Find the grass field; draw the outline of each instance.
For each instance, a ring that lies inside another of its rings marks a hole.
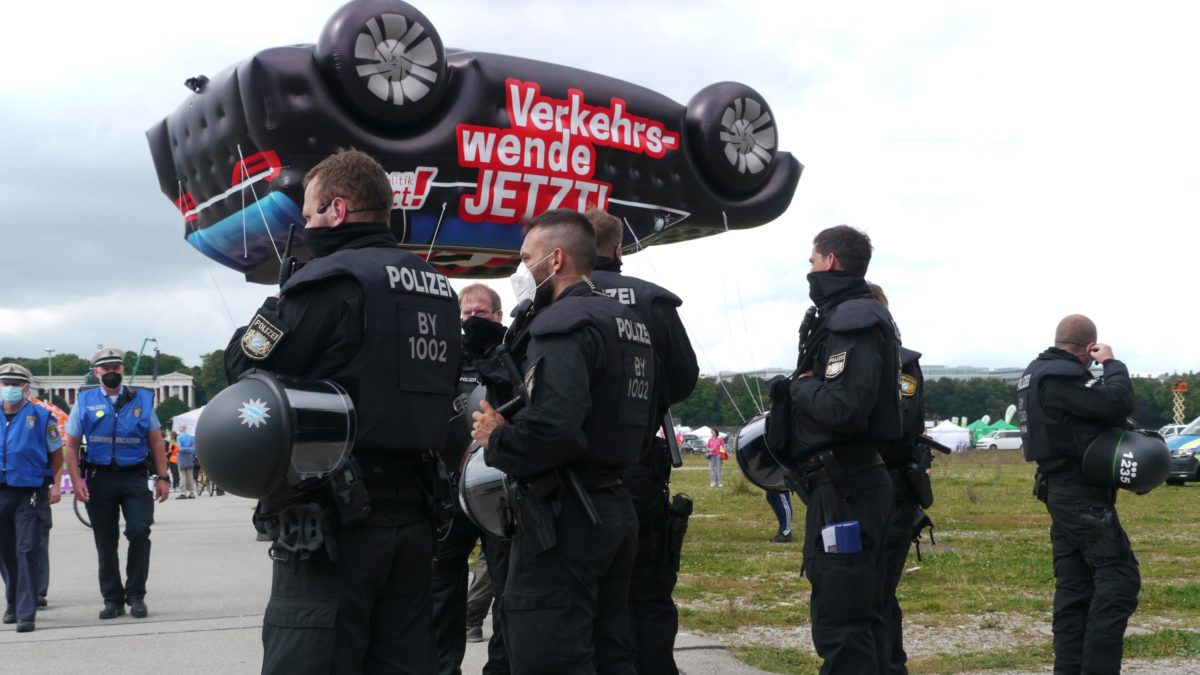
[[[913,673],[950,673],[1039,667],[1052,662],[1050,619],[1053,584],[1047,512],[1031,493],[1033,466],[1024,462],[1018,451],[976,451],[937,457],[933,471],[935,503],[929,512],[935,523],[936,547],[923,538],[920,563],[912,550],[898,596],[906,618],[905,641]],[[707,460],[691,455],[673,477],[672,491],[689,493],[695,500],[676,593],[683,628],[719,638],[747,663],[772,672],[815,672],[819,664],[809,639],[808,581],[800,575],[804,507],[794,496],[796,544],[768,544],[777,524],[762,492],[743,479],[735,461],[726,462],[724,488],[708,488]],[[1126,637],[1127,658],[1194,658],[1200,670],[1200,484],[1186,487],[1164,486],[1143,497],[1122,491],[1118,501],[1119,513],[1140,561],[1143,583],[1139,606]]]

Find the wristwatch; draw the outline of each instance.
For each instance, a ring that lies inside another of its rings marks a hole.
[[[164,481],[170,483],[170,478],[166,476],[156,476],[156,481]]]

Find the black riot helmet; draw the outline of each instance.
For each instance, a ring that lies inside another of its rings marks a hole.
[[[486,532],[496,537],[506,539],[510,537],[512,532],[512,519],[509,511],[510,505],[509,480],[504,473],[486,463],[482,447],[473,442],[463,460],[460,471],[459,490],[458,496],[460,505],[470,521]]]
[[[1088,482],[1104,487],[1116,487],[1143,494],[1161,485],[1167,478],[1170,471],[1170,454],[1164,441],[1154,432],[1136,431],[1114,427],[1100,434],[1087,448],[1082,459],[1082,471]]]
[[[754,418],[741,427],[737,436],[736,455],[739,466],[747,479],[756,486],[769,491],[786,491],[790,489],[785,480],[786,471],[784,466],[771,451],[767,444],[766,429],[770,413],[765,413]]]
[[[468,393],[461,394],[454,399],[452,414],[447,426],[445,437],[440,453],[441,459],[447,471],[452,473],[460,472],[464,457],[472,445],[473,412],[480,410],[480,404],[486,397],[486,387],[480,385]]]
[[[352,450],[355,437],[355,418],[353,402],[342,386],[327,380],[308,380],[275,374],[260,370],[249,370],[237,382],[222,391],[203,409],[195,431],[198,458],[210,478],[224,489],[239,496],[257,499],[283,499],[297,496],[312,488],[343,464]]]

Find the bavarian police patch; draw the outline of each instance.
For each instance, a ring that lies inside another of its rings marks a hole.
[[[35,428],[36,422],[36,418],[32,415],[25,418],[27,428],[31,430]]]
[[[243,335],[241,342],[242,351],[249,358],[255,360],[265,360],[286,334],[279,328],[268,321],[260,314],[257,313]]]
[[[138,407],[134,406],[132,410],[132,413],[135,418],[140,418],[143,411],[142,407]]]
[[[50,440],[54,440],[59,438],[59,432],[56,424],[51,423],[47,430],[47,435]]]
[[[824,379],[836,379],[844,370],[847,358],[848,352],[842,352],[837,354],[830,356],[827,363],[824,375]]]
[[[915,377],[907,374],[902,374],[901,378],[900,387],[901,394],[908,397],[915,396],[917,392],[917,381]]]

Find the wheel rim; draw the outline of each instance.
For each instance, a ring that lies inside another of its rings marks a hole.
[[[747,97],[739,97],[722,114],[720,139],[724,144],[724,156],[738,172],[744,174],[758,174],[765,170],[773,161],[776,147],[776,132],[773,117],[758,101]]]
[[[354,55],[358,61],[356,72],[365,82],[366,89],[381,101],[399,106],[417,102],[426,97],[438,80],[438,72],[430,68],[438,62],[438,50],[432,38],[421,24],[396,14],[385,14],[368,20],[356,39]]]

